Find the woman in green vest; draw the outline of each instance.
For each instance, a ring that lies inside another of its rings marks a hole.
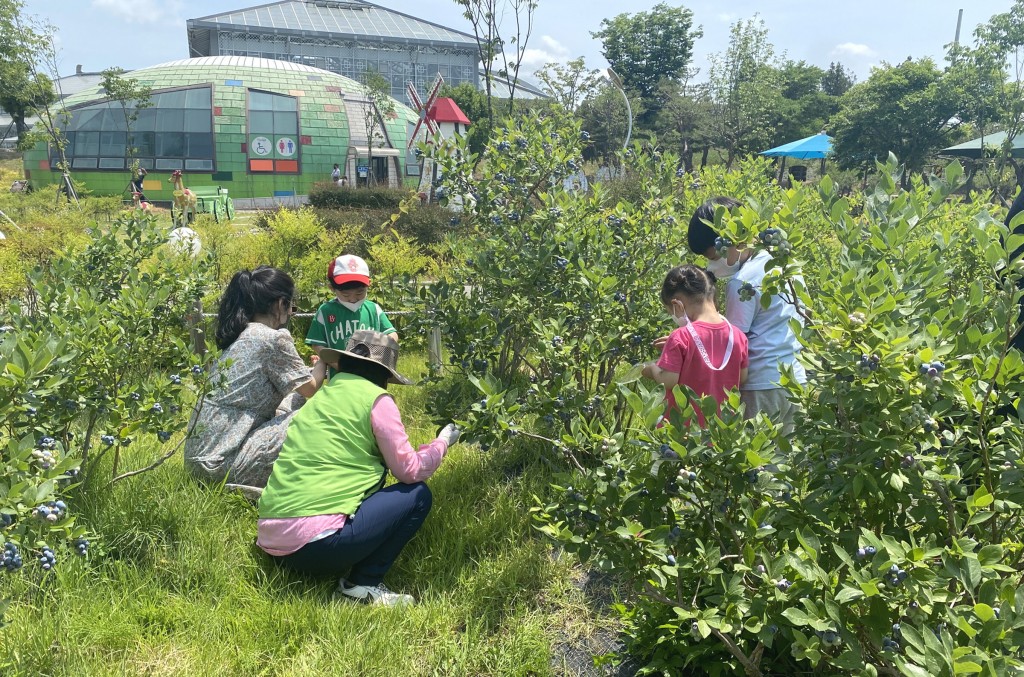
[[[351,336],[344,351],[323,350],[321,357],[331,363],[337,358],[338,374],[297,412],[288,427],[285,442],[259,502],[258,545],[282,565],[307,574],[340,576],[336,597],[344,601],[388,605],[412,604],[414,597],[389,591],[381,582],[406,544],[417,532],[431,510],[432,495],[424,481],[432,475],[460,433],[452,423],[445,427],[436,439],[416,450],[411,447],[394,400],[386,391],[387,383],[409,385],[410,381],[396,371],[399,345],[392,336],[362,329]],[[399,482],[384,487],[389,470]]]

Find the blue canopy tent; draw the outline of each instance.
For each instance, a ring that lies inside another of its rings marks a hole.
[[[832,152],[833,139],[822,131],[821,133],[782,145],[759,154],[768,157],[783,157],[778,177],[781,182],[785,168],[786,158],[805,159],[821,159],[823,169],[825,158]]]

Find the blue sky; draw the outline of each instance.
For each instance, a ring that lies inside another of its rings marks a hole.
[[[706,72],[708,54],[725,50],[730,23],[759,14],[765,21],[777,52],[821,66],[838,60],[850,67],[861,81],[867,77],[873,64],[930,56],[941,62],[945,45],[953,40],[958,9],[964,7],[962,39],[970,40],[975,26],[1010,8],[1012,0],[932,0],[860,0],[852,2],[793,0],[744,0],[736,1],[692,0],[686,4],[704,29],[704,37],[696,43],[694,65]],[[24,0],[28,13],[48,20],[58,28],[61,74],[71,74],[79,63],[87,71],[98,71],[111,66],[134,69],[188,56],[184,20],[265,3],[269,0]],[[544,63],[584,56],[591,67],[604,67],[600,43],[589,34],[599,29],[601,19],[621,13],[649,10],[657,0],[539,0],[535,30],[523,70],[530,73]],[[471,33],[457,5],[451,0],[377,0],[373,3]]]

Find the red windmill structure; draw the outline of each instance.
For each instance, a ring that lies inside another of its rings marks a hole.
[[[412,149],[422,136],[422,130],[425,126],[427,133],[426,143],[431,146],[436,137],[446,138],[455,135],[465,134],[471,122],[466,116],[453,99],[436,96],[444,80],[439,73],[428,93],[426,100],[421,100],[413,82],[407,83],[407,91],[410,102],[419,114],[419,120],[408,135],[407,148]],[[420,157],[421,177],[419,188],[420,197],[425,202],[430,200],[436,176],[436,164],[429,152]]]

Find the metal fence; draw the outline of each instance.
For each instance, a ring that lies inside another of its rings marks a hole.
[[[201,355],[206,354],[206,346],[205,329],[195,320],[199,318],[208,319],[217,317],[217,313],[208,313],[202,312],[201,303],[197,303],[198,312],[190,315],[189,328],[195,352]],[[428,360],[430,364],[442,366],[442,336],[440,327],[435,326],[430,328],[427,340]],[[395,311],[388,312],[388,316],[408,316],[415,315],[419,311]],[[291,317],[306,318],[314,318],[316,313],[309,312],[297,312]]]

